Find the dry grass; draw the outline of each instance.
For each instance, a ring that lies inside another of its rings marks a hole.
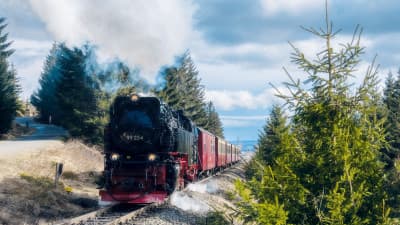
[[[35,224],[39,222],[39,220],[53,220],[81,214],[86,211],[94,210],[97,206],[97,202],[96,200],[84,195],[69,194],[63,190],[63,186],[61,183],[56,190],[53,180],[45,177],[36,177],[23,174],[20,179],[16,178],[8,178],[3,180],[0,184],[0,224]]]
[[[63,179],[72,180],[79,180],[79,177],[77,173],[70,171],[66,171],[62,173],[62,177]]]
[[[97,149],[90,148],[78,141],[69,141],[64,144],[50,145],[42,150],[30,151],[14,155],[9,158],[0,158],[0,224],[36,224],[40,218],[47,220],[63,218],[70,216],[82,214],[86,210],[93,210],[98,197],[98,193],[95,182],[103,168],[103,157]],[[65,173],[60,179],[60,184],[56,190],[54,188],[55,163],[63,163]]]
[[[55,163],[63,163],[64,167],[64,171],[68,171],[69,173],[73,173],[78,176],[79,180],[83,180],[87,178],[87,175],[99,173],[103,168],[103,157],[97,149],[90,148],[78,141],[69,141],[64,144],[50,145],[42,150],[32,151],[25,152],[8,158],[0,158],[0,179],[8,177],[18,177],[20,173],[34,174],[37,176],[54,177],[55,171]]]

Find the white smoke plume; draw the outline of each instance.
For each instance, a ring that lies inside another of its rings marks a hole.
[[[172,63],[176,55],[181,54],[187,49],[188,41],[195,35],[192,27],[195,8],[191,0],[154,0],[150,1],[144,0],[115,0],[111,1],[105,0],[29,0],[32,8],[44,22],[48,31],[52,34],[56,41],[79,46],[87,41],[97,45],[103,60],[117,57],[126,62],[131,66],[137,66],[148,80],[152,82],[161,66]]]
[[[171,196],[170,200],[172,205],[173,205],[185,211],[189,211],[204,214],[210,211],[210,207],[205,203],[198,199],[196,199],[190,196],[186,193],[185,192],[175,191]]]
[[[206,213],[211,210],[210,206],[206,203],[199,199],[195,197],[193,197],[189,194],[185,192],[183,192],[177,191],[172,194],[171,199],[171,204],[185,211],[190,211],[198,213]],[[199,183],[193,183],[189,184],[187,188],[188,188],[189,191],[196,192],[202,194],[212,194],[217,193],[219,189],[217,183],[211,180],[211,181]]]
[[[191,191],[200,193],[205,194],[203,193],[208,193],[212,194],[217,192],[218,190],[218,184],[212,181],[209,181],[205,183],[192,183],[188,185],[188,189]]]

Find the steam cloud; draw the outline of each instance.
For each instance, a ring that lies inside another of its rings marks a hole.
[[[212,181],[208,181],[210,182],[202,183],[192,183],[188,185],[188,190],[195,192],[202,193],[202,194],[207,193],[214,194],[212,193],[217,193],[218,189],[218,184]]]
[[[187,193],[177,191],[172,194],[171,199],[171,204],[185,211],[190,211],[204,214],[208,212],[210,208],[207,204],[198,199],[191,198]]]
[[[44,22],[48,31],[52,34],[57,41],[64,41],[69,45],[80,45],[88,41],[98,46],[101,58],[105,60],[117,57],[125,61],[131,66],[137,66],[149,81],[153,81],[159,68],[164,65],[172,63],[175,55],[183,53],[194,33],[192,27],[193,20],[192,16],[195,10],[192,1],[182,0],[172,0],[168,1],[160,0],[149,1],[145,0],[117,0],[111,1],[87,0],[83,1],[79,0],[29,0],[32,8]]]

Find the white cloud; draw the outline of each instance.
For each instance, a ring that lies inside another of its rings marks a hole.
[[[252,92],[262,90],[268,87],[270,82],[278,86],[283,82],[289,80],[282,67],[286,67],[294,78],[298,78],[303,81],[307,78],[307,74],[299,69],[294,63],[290,62],[290,54],[294,51],[287,42],[259,44],[257,43],[248,43],[232,46],[218,46],[210,44],[200,40],[193,44],[193,57],[197,66],[204,85],[211,90],[224,90],[228,91],[243,90]],[[299,49],[311,60],[316,59],[316,55],[324,48],[324,43],[322,39],[313,37],[308,39],[293,40],[292,44]],[[332,46],[337,50],[341,45],[351,41],[352,35],[338,35],[332,42]],[[376,44],[376,38],[364,37],[361,42],[362,46],[367,47],[367,51]],[[368,54],[368,57],[363,56],[362,60],[367,61],[372,59]]]
[[[220,118],[224,127],[248,127],[257,126],[261,124],[265,123],[267,116],[220,116]]]
[[[257,115],[253,116],[220,116],[220,118],[222,122],[224,127],[250,127],[259,126],[260,124],[264,124],[267,118],[267,116],[265,115]]]
[[[268,82],[279,83],[286,79],[282,66],[289,63],[290,47],[287,43],[269,44],[261,45],[263,44],[249,43],[232,46],[221,46],[208,43],[199,39],[192,44],[192,55],[199,72],[202,82],[208,89],[233,91],[234,90],[262,90],[269,86]]]
[[[249,91],[241,90],[236,91],[218,90],[206,90],[205,95],[206,99],[213,102],[216,108],[222,110],[231,110],[236,108],[249,109],[265,109],[271,106],[271,105],[280,101],[275,95],[276,93],[275,89],[269,88],[258,94],[254,94]]]
[[[10,60],[15,67],[17,71],[17,75],[22,91],[21,95],[24,100],[29,99],[29,96],[37,89],[38,85],[39,78],[43,67],[43,63],[53,43],[49,41],[42,41],[19,38],[13,40],[11,47],[16,52],[11,56]]]
[[[225,63],[217,64],[197,63],[198,67],[203,84],[209,89],[216,90],[226,90],[230,91],[239,90],[260,90],[270,86],[268,82],[279,83],[287,78],[284,73],[281,67],[273,66],[267,69],[263,68],[248,68],[239,64],[235,64],[227,62]]]
[[[42,59],[34,59],[36,60],[26,62],[21,64],[17,70],[18,77],[20,81],[19,83],[20,83],[22,90],[22,99],[25,100],[29,99],[31,94],[38,89],[38,80],[39,80],[43,65],[43,63]]]
[[[243,120],[231,119],[225,119],[221,118],[221,120],[224,128],[225,127],[250,127],[260,124],[258,123],[254,123],[254,121]]]
[[[289,61],[291,48],[287,42],[279,43],[269,44],[247,43],[230,46],[213,45],[198,39],[199,40],[192,43],[191,50],[193,58],[197,64],[201,64],[212,65],[220,67],[222,63],[223,65],[230,64],[245,68],[246,70],[259,69],[268,69],[270,65]]]
[[[265,115],[254,115],[252,116],[221,116],[221,119],[232,120],[240,120],[257,121],[264,120],[268,117]]]
[[[33,9],[45,23],[48,31],[52,34],[57,41],[66,41],[70,44],[79,45],[86,41],[90,41],[98,46],[100,51],[112,58],[117,56],[131,65],[137,65],[149,81],[154,81],[154,77],[161,66],[173,62],[175,54],[180,54],[187,48],[188,42],[194,34],[192,27],[193,21],[192,16],[195,10],[192,1],[182,0],[173,0],[169,1],[157,0],[153,1],[139,0],[134,1],[126,0],[104,1],[90,0],[85,1],[75,0],[30,0]]]
[[[21,38],[17,38],[13,40],[13,42],[11,48],[16,50],[15,54],[19,56],[30,57],[41,57],[48,54],[50,49],[52,45],[52,41],[42,41],[27,39]]]
[[[306,11],[311,11],[317,9],[319,10],[324,8],[324,1],[320,0],[260,0],[261,2],[262,7],[264,10],[266,15],[269,16],[273,16],[279,13],[284,12],[294,14],[299,14]]]

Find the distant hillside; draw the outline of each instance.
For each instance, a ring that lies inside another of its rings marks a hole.
[[[242,147],[242,151],[254,151],[255,149],[255,145],[257,144],[257,140],[245,140],[241,141],[229,141],[233,144],[237,145],[241,145]]]

